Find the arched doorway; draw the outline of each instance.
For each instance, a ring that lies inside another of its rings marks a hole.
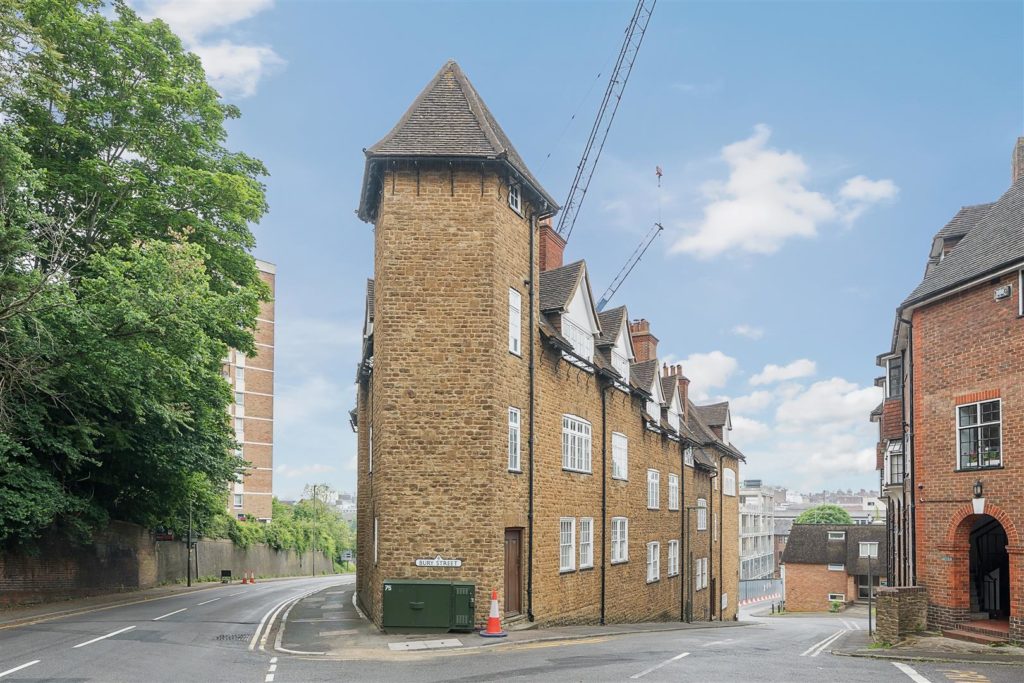
[[[991,516],[983,514],[969,517],[963,522],[970,524],[969,545],[969,580],[970,614],[971,620],[981,619],[1008,620],[1010,612],[1010,592],[1009,555],[1006,550],[1008,539],[1006,531],[998,520]]]

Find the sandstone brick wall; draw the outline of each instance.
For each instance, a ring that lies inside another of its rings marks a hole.
[[[722,467],[733,470],[736,484],[733,496],[725,495],[720,485],[720,512],[719,517],[721,528],[721,555],[723,559],[721,568],[722,592],[727,598],[726,605],[720,616],[724,620],[734,620],[738,612],[740,565],[739,550],[739,485],[742,480],[739,473],[740,464],[737,459],[730,457],[722,457]],[[721,596],[718,603],[721,605]]]
[[[371,379],[358,388],[358,592],[361,603],[373,620],[380,624],[382,584],[386,579],[459,579],[477,584],[477,622],[485,620],[493,588],[504,608],[504,531],[522,529],[522,609],[528,610],[529,486],[529,334],[536,345],[535,490],[532,603],[535,620],[543,625],[600,621],[602,552],[606,570],[606,622],[680,619],[684,589],[693,579],[688,543],[693,542],[692,557],[707,557],[720,589],[732,592],[726,618],[734,615],[738,585],[725,575],[736,575],[738,558],[737,518],[721,514],[707,474],[682,469],[682,444],[643,426],[641,401],[616,389],[606,389],[606,418],[603,429],[600,384],[593,374],[569,364],[529,326],[529,222],[508,207],[506,180],[480,168],[434,167],[425,162],[417,167],[398,165],[385,173],[375,236],[374,364]],[[589,474],[562,470],[562,417],[566,413],[588,420],[592,428],[592,466]],[[563,516],[576,519],[576,569],[562,573],[559,568],[559,521]],[[708,530],[683,537],[683,505],[696,505],[695,486],[709,502]],[[521,292],[522,355],[508,352],[508,288]],[[521,409],[521,473],[508,470],[508,407]],[[629,518],[629,561],[611,565],[611,518]],[[628,436],[629,481],[612,480],[611,432]],[[579,568],[579,519],[593,518],[594,568]],[[712,508],[730,529],[724,570],[711,543]],[[683,501],[678,510],[668,510],[668,474],[682,474]],[[656,511],[647,508],[647,469],[660,472],[660,505]],[[659,542],[660,579],[647,583],[647,542]],[[460,568],[416,568],[414,559],[439,556],[463,560]],[[711,616],[709,588],[694,593],[696,619]],[[680,540],[680,574],[668,577],[668,544]],[[374,520],[379,523],[378,562],[373,562]],[[601,519],[602,482],[607,486],[607,515]],[[373,470],[369,471],[369,432],[373,428]]]
[[[976,480],[982,480],[987,513],[1000,520],[1009,538],[1011,597],[1011,626],[1024,641],[1024,546],[1019,532],[1024,528],[1024,395],[1024,327],[1018,315],[1018,276],[1011,274],[951,296],[913,312],[914,395],[917,501],[918,581],[928,588],[930,623],[939,627],[964,619],[969,608],[969,562],[967,549],[970,527],[977,518],[971,515],[972,488]],[[955,411],[957,404],[997,397],[1001,399],[1002,429],[1002,468],[958,472]],[[1013,285],[1013,296],[996,302],[992,291],[1000,285]]]
[[[785,564],[785,606],[788,611],[801,612],[821,612],[830,610],[829,594],[844,594],[847,602],[852,602],[856,599],[857,589],[854,577],[848,575],[843,571],[833,571],[828,569],[827,565],[789,563]]]
[[[924,630],[927,622],[927,592],[924,587],[879,588],[877,592],[875,641],[885,643],[894,644],[902,640],[903,636]]]

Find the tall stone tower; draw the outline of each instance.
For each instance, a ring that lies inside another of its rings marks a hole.
[[[366,333],[356,415],[359,436],[357,589],[360,601],[374,622],[380,624],[383,580],[405,578],[473,581],[477,586],[477,621],[486,615],[490,589],[525,594],[527,557],[522,549],[519,578],[508,578],[508,539],[524,538],[528,527],[527,424],[530,419],[529,372],[536,304],[530,285],[538,280],[536,221],[555,212],[557,205],[538,183],[458,65],[451,60],[442,67],[383,140],[368,148],[358,216],[375,227],[374,278],[369,287]],[[518,407],[523,436],[520,472],[509,466],[509,407]],[[460,566],[417,566],[416,559],[460,560]],[[521,342],[513,345],[510,329],[521,330]]]

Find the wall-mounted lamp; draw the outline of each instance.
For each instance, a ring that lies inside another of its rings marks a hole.
[[[980,479],[974,483],[973,489],[974,497],[979,498],[983,497],[983,485]]]

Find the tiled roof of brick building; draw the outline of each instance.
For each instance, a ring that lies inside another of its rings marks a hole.
[[[599,322],[602,329],[602,334],[598,342],[600,344],[613,345],[627,315],[625,306],[619,306],[619,307],[598,313]]]
[[[676,377],[672,376],[663,376],[661,378],[662,391],[667,401],[678,388],[678,383]]]
[[[725,425],[728,419],[729,405],[727,401],[714,404],[696,407],[701,417],[706,424],[711,427],[717,427]]]
[[[658,363],[657,359],[651,359],[649,360],[631,364],[630,372],[631,378],[635,379],[636,383],[640,386],[649,391],[658,372]]]
[[[539,307],[542,312],[553,311],[561,311],[567,308],[584,274],[585,262],[581,260],[555,269],[541,272],[539,280]]]
[[[1024,259],[1024,177],[1018,179],[1002,197],[992,205],[942,261],[930,268],[922,282],[903,303],[903,307],[914,304],[968,282],[998,271]]]
[[[558,208],[557,202],[547,193],[533,175],[458,64],[453,60],[449,60],[416,98],[392,130],[378,142],[365,150],[366,157],[431,157],[449,159],[470,159],[505,160],[533,190],[544,198],[553,210]]]
[[[782,563],[805,564],[843,564],[847,574],[867,574],[868,563],[866,558],[860,558],[859,542],[878,542],[878,557],[872,560],[873,569],[876,574],[879,570],[879,562],[883,563],[882,567],[883,573],[886,554],[886,526],[882,524],[870,525],[793,524],[782,559]],[[846,537],[842,540],[828,540],[828,531],[844,531]]]

